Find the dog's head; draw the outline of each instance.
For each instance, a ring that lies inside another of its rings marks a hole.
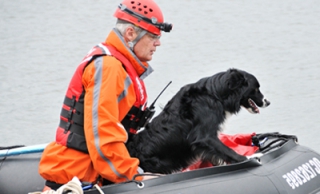
[[[234,90],[238,90],[236,91],[240,93],[240,105],[248,110],[249,112],[254,114],[259,113],[259,109],[258,107],[262,108],[266,107],[270,105],[270,103],[264,96],[260,91],[260,85],[256,77],[251,74],[244,71],[239,70],[235,69],[231,69],[227,71],[228,80],[227,82],[229,89]]]

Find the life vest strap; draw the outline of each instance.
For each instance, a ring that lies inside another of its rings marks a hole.
[[[60,122],[59,127],[61,127],[61,128],[66,130],[64,131],[70,131],[80,135],[84,136],[84,133],[83,126],[78,125],[75,123],[71,123],[67,121],[65,121],[61,119]]]
[[[74,125],[74,123],[75,123],[81,126],[83,126],[84,122],[84,117],[83,113],[80,113],[76,112],[78,113],[71,112],[74,110],[70,109],[71,110],[62,109],[61,112],[61,116],[69,120],[72,120]]]
[[[73,109],[77,109],[75,110],[83,114],[84,107],[83,103],[77,102],[75,100],[68,97],[65,97],[64,102],[64,104],[70,107],[73,107]]]

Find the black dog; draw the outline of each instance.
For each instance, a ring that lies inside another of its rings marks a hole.
[[[145,128],[143,131],[133,136],[131,140],[127,143],[127,147],[131,156],[139,158],[140,162],[140,166],[144,171],[157,173],[168,174],[182,170],[192,164],[197,160],[208,161],[216,165],[220,164],[224,162],[231,163],[235,163],[243,161],[247,159],[246,157],[238,154],[223,144],[218,137],[218,133],[221,129],[221,125],[225,122],[227,115],[239,113],[241,106],[242,106],[252,113],[259,113],[258,107],[265,107],[270,104],[259,90],[260,85],[257,79],[252,75],[244,71],[233,69],[229,69],[228,71],[219,73],[210,77],[204,78],[195,83],[184,86],[180,90],[166,105],[160,114],[153,119]]]

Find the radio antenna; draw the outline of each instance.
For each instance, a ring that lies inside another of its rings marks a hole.
[[[150,106],[150,109],[154,109],[154,105],[155,103],[162,94],[172,82],[171,80],[160,93],[153,102]]]

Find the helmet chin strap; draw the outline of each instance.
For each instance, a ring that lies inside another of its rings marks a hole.
[[[142,30],[138,36],[132,41],[129,41],[128,43],[129,47],[133,52],[134,47],[139,40],[148,32],[144,30]]]

